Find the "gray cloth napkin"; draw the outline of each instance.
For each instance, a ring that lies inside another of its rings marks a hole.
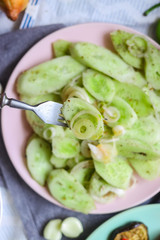
[[[44,226],[50,219],[57,218],[63,219],[69,216],[76,216],[81,220],[84,227],[84,232],[76,240],[83,240],[87,238],[95,228],[115,214],[91,215],[86,215],[62,208],[51,203],[44,199],[36,193],[22,180],[13,167],[5,149],[5,147],[2,139],[1,130],[0,131],[0,185],[4,186],[8,189],[11,194],[14,201],[16,207],[22,220],[24,227],[28,240],[38,240],[44,239],[42,236]],[[31,28],[33,29],[21,30],[10,33],[5,34],[0,36],[0,81],[4,88],[11,73],[18,62],[27,50],[32,46],[38,41],[50,33],[63,27],[63,25],[48,25],[50,26]],[[141,205],[160,202],[160,193],[155,196]],[[63,237],[63,240],[68,238]]]

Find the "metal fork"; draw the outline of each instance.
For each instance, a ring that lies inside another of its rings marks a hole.
[[[33,112],[44,122],[48,124],[59,125],[59,126],[68,127],[68,126],[65,121],[65,120],[62,115],[61,110],[61,109],[63,105],[59,103],[51,101],[47,101],[36,105],[30,105],[21,101],[12,98],[8,98],[5,93],[1,94],[0,95],[0,109],[4,107],[4,106],[8,106],[14,108],[26,110],[29,110]]]

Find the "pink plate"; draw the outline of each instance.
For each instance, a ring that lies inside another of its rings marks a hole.
[[[88,23],[65,28],[64,28],[53,33],[44,38],[31,48],[24,56],[17,65],[12,74],[9,80],[5,91],[9,97],[18,98],[15,89],[15,83],[17,78],[20,73],[29,68],[48,60],[52,58],[52,53],[51,44],[55,41],[59,39],[63,39],[74,42],[79,41],[86,41],[101,45],[113,50],[113,49],[109,35],[112,31],[119,29],[125,30],[129,32],[140,34],[134,30],[123,26],[119,25],[104,23]],[[36,182],[32,179],[27,169],[25,162],[25,150],[26,142],[32,132],[29,126],[24,117],[24,112],[16,109],[5,107],[2,112],[2,132],[5,145],[9,156],[16,170],[25,182],[36,192],[44,198],[53,203],[57,205],[61,206],[49,193],[46,188],[41,186]],[[148,181],[137,178],[138,182],[136,186],[128,190],[125,196],[107,204],[97,204],[93,214],[102,214],[115,212],[130,208],[139,204],[145,201],[160,191],[160,178],[152,181]],[[148,38],[158,49],[159,45],[152,40]]]

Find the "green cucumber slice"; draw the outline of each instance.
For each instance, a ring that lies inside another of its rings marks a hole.
[[[150,180],[157,179],[155,178],[159,177],[160,173],[160,162],[159,158],[158,160],[142,160],[134,159],[130,159],[129,161],[132,166],[135,170],[139,176],[145,179]]]
[[[65,236],[69,238],[77,238],[83,231],[83,226],[81,222],[78,218],[74,217],[67,217],[69,218],[64,219],[61,226],[61,230],[64,235]]]
[[[25,113],[27,121],[34,132],[35,133],[40,137],[44,138],[43,137],[43,131],[49,126],[43,122],[39,117],[32,112],[30,111],[26,111]]]
[[[129,165],[127,161],[121,158],[117,157],[114,161],[108,163],[104,163],[94,160],[95,169],[98,174],[108,183],[113,186],[117,188],[126,189],[129,187],[133,171],[131,167]]]
[[[60,39],[56,41],[52,44],[55,57],[59,57],[67,55],[69,55],[69,47],[71,43],[68,41],[61,39]]]
[[[53,92],[60,89],[66,85],[71,79],[78,75],[83,71],[84,71],[85,67],[79,63],[75,61],[72,57],[68,56],[63,56],[43,63],[28,70],[21,74],[19,78],[18,77],[17,88],[17,92],[23,95],[32,96],[49,93]]]
[[[32,96],[20,95],[20,100],[26,103],[33,105],[35,105],[42,102],[49,101],[61,102],[61,99],[59,95],[54,93],[47,93],[42,95]]]
[[[75,165],[72,169],[70,173],[86,188],[88,188],[90,179],[94,171],[94,167],[93,162],[92,160],[85,160],[87,161],[83,161]]]
[[[152,104],[153,108],[154,108],[155,116],[158,121],[160,121],[160,96],[158,96],[158,94],[152,89],[147,89],[148,91],[148,95]]]
[[[92,176],[90,182],[89,188],[89,192],[92,197],[96,202],[103,203],[107,203],[114,199],[117,195],[120,196],[124,195],[125,190],[115,188],[113,187],[105,181],[95,172]]]
[[[119,155],[123,156],[129,159],[147,160],[149,159],[154,160],[160,158],[160,149],[158,145],[156,144],[152,145],[145,142],[141,140],[131,138],[130,140],[125,134],[124,136],[120,137],[119,141],[117,141],[117,147]]]
[[[136,113],[138,117],[144,117],[149,115],[153,113],[153,109],[149,96],[148,96],[138,87],[130,84],[124,83],[123,84],[116,81],[115,82],[116,92],[116,96],[118,96],[125,100],[133,109]]]
[[[74,138],[70,137],[63,137],[57,136],[52,139],[52,151],[54,155],[58,158],[68,159],[71,158],[75,157],[80,151],[80,146],[79,141]]]
[[[160,68],[159,64],[160,60],[160,50],[158,49],[154,46],[148,43],[148,47],[147,52],[145,56],[145,72],[146,80],[150,83],[152,87],[158,90],[160,89]]]
[[[143,65],[143,60],[134,56],[128,51],[128,47],[126,43],[127,40],[133,36],[133,34],[120,30],[116,30],[118,31],[111,32],[111,39],[115,49],[125,62],[134,67],[140,69],[142,69]]]
[[[81,154],[78,154],[73,158],[68,159],[67,163],[67,167],[70,169],[72,169],[74,166],[83,161],[85,161],[84,155],[83,157]]]
[[[87,70],[83,72],[83,84],[84,86],[90,94],[98,100],[101,101],[107,102],[111,102],[115,94],[115,88],[114,83],[111,78],[94,70],[88,69]]]
[[[147,143],[152,145],[158,142],[160,142],[160,124],[158,120],[151,115],[149,116],[144,118],[138,119],[132,127],[132,128],[127,131],[126,130],[125,138],[132,139],[136,139]]]
[[[137,76],[137,75],[133,68],[124,62],[119,56],[107,49],[103,47],[95,45],[95,44],[84,42],[78,42],[70,45],[70,50],[71,56],[81,63],[88,67],[101,72],[121,82],[125,82],[130,83],[137,85],[141,84],[141,86],[145,84],[145,80],[142,75]]]
[[[64,158],[60,158],[56,157],[53,153],[50,159],[51,164],[56,168],[64,168],[68,165],[67,164],[68,159]]]
[[[26,156],[27,166],[30,173],[34,180],[38,182],[41,186],[45,185],[46,180],[49,173],[52,169],[52,165],[50,162],[51,152],[51,148],[49,143],[48,143],[44,140],[43,139],[36,136],[33,136],[27,145],[26,150]]]
[[[49,176],[48,179],[48,187],[50,192],[55,199],[56,199],[65,206],[71,209],[85,213],[88,213],[95,208],[94,202],[93,200],[87,192],[85,188],[70,174],[65,170],[63,169],[57,169],[51,171]]]
[[[61,240],[62,236],[61,229],[62,220],[60,219],[53,219],[55,220],[50,220],[46,225],[43,231],[43,237],[47,240]]]

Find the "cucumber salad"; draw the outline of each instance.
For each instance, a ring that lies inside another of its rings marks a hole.
[[[55,58],[23,72],[18,78],[16,87],[21,100],[33,105],[49,100],[63,103],[62,114],[69,128],[45,124],[32,112],[26,110],[26,118],[34,132],[26,145],[26,163],[32,178],[41,185],[46,187],[54,199],[66,207],[79,212],[88,213],[95,209],[95,202],[105,204],[125,195],[125,192],[136,184],[136,174],[147,180],[152,180],[160,176],[160,51],[148,40],[142,36],[119,30],[110,33],[115,52],[88,42],[70,42],[61,39],[54,42],[53,47]]]

